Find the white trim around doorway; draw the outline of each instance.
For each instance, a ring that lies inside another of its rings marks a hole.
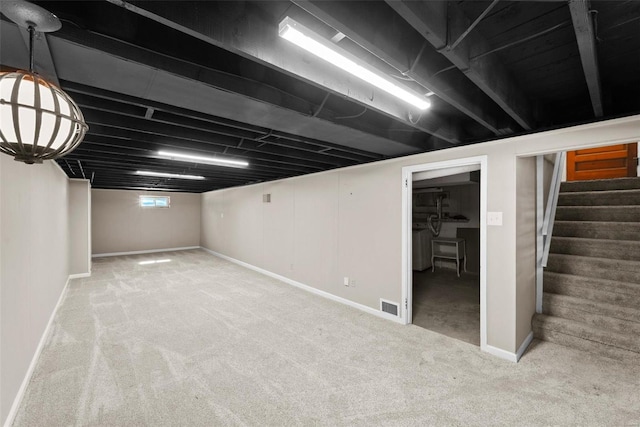
[[[412,316],[412,260],[411,256],[412,240],[411,236],[412,204],[412,179],[413,173],[473,165],[480,165],[480,293],[480,349],[485,352],[490,350],[487,344],[487,301],[486,297],[487,277],[487,227],[486,223],[487,203],[487,155],[403,167],[402,172],[402,298],[404,305],[401,309],[401,319],[404,324],[408,324]]]

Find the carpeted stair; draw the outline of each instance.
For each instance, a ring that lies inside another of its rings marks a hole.
[[[536,314],[532,320],[534,333],[537,338],[576,348],[620,360],[640,360],[640,177],[604,180],[565,182],[561,187],[547,268],[544,273],[543,314]]]

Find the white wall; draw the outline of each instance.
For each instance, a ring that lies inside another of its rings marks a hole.
[[[92,189],[91,194],[92,251],[95,256],[101,254],[200,246],[200,226],[201,198],[200,194],[185,193]],[[139,206],[139,195],[156,196],[170,196],[171,208],[143,208]]]
[[[205,193],[202,199],[202,245],[212,250],[375,309],[379,309],[379,298],[400,302],[402,293],[401,236],[401,221],[402,167],[461,158],[487,155],[488,211],[503,212],[503,225],[487,227],[487,344],[514,354],[522,341],[522,333],[518,328],[517,316],[521,308],[529,315],[530,300],[517,297],[519,275],[516,269],[517,232],[536,216],[518,222],[516,209],[518,197],[516,158],[568,149],[633,141],[640,139],[640,115],[620,119],[438,151],[331,171],[269,183]],[[341,280],[345,276],[356,279],[356,287],[344,287]],[[272,193],[271,205],[262,203],[263,193]]]
[[[0,158],[0,425],[4,425],[7,414],[9,410],[4,408],[7,406],[11,405],[4,402],[8,397],[4,397],[6,392],[3,391],[2,373],[3,359],[3,338],[2,340],[3,333],[2,331],[4,322],[3,321],[3,298],[2,296],[4,287],[3,282],[3,266],[2,257],[3,247],[2,240],[3,232],[2,234],[3,214],[3,186],[3,160]]]
[[[68,181],[66,175],[50,160],[41,165],[27,165],[14,161],[10,156],[0,155],[0,422],[4,423],[22,383],[47,324],[65,285],[68,275]]]
[[[70,266],[69,274],[74,275],[85,274],[89,274],[91,270],[91,223],[90,216],[91,190],[89,181],[81,179],[73,179],[69,181],[69,193],[68,197],[69,203],[69,268]]]
[[[517,175],[516,216],[516,249],[517,253],[516,262],[516,305],[517,309],[516,316],[516,342],[524,341],[531,330],[531,323],[532,317],[535,312],[536,282],[536,216],[537,212],[536,201],[536,157],[523,157],[517,159],[516,165]]]

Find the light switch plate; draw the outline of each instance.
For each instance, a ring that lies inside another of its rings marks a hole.
[[[503,217],[503,212],[487,212],[487,225],[500,226],[502,226],[503,222],[502,215]]]

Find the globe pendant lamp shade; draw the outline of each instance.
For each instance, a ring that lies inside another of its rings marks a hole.
[[[79,108],[67,94],[35,73],[23,71],[0,73],[0,151],[28,164],[39,163],[45,160],[58,158],[76,148],[83,139],[88,127]]]
[[[45,80],[33,71],[33,47],[36,28],[41,32],[52,32],[61,28],[61,23],[57,17],[41,7],[26,1],[0,0],[0,11],[7,17],[20,26],[29,29],[29,71],[0,72],[0,152],[13,156],[17,160],[28,164],[41,163],[46,160],[59,158],[68,153],[79,145],[88,129],[81,111],[72,99],[57,86]]]

